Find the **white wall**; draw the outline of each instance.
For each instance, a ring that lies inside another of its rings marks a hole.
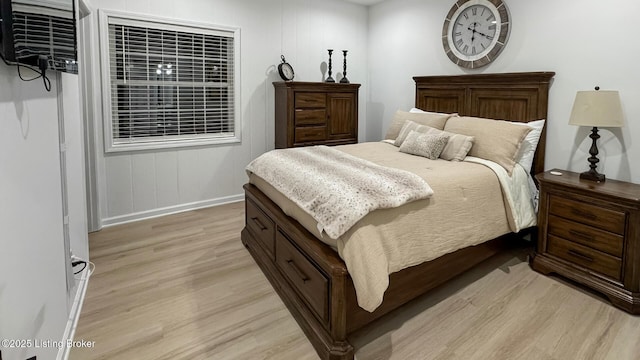
[[[72,252],[77,256],[83,259],[89,259],[87,219],[84,150],[84,126],[83,119],[80,113],[80,87],[78,75],[64,73],[60,73],[61,86],[62,92],[61,96],[62,114],[64,121],[64,136],[66,148],[66,172],[70,246]]]
[[[41,81],[25,82],[20,81],[16,70],[0,63],[0,146],[0,339],[22,339],[61,340],[68,317],[62,222],[62,206],[58,136],[58,111],[55,76],[52,76],[52,92],[46,92]],[[35,354],[40,359],[54,359],[57,353],[55,348],[6,349],[1,347],[4,359],[25,359]]]
[[[104,155],[102,139],[98,139],[98,164],[100,212],[104,225],[182,209],[242,199],[242,186],[247,180],[244,168],[252,159],[274,147],[274,111],[272,82],[280,80],[276,68],[283,53],[296,72],[295,81],[322,81],[321,63],[327,61],[327,48],[348,49],[348,78],[353,82],[362,84],[360,92],[360,137],[363,141],[366,133],[367,56],[367,7],[335,0],[322,1],[306,0],[201,0],[183,1],[95,0],[93,6],[100,8],[236,27],[241,28],[241,90],[242,144]],[[334,74],[342,68],[342,54],[334,54]],[[101,119],[97,119],[97,128],[101,129]]]
[[[640,114],[640,87],[638,81],[640,74],[637,59],[640,55],[640,49],[633,37],[637,29],[634,15],[640,11],[640,2],[629,0],[596,1],[506,0],[512,20],[512,28],[509,41],[502,53],[492,64],[478,70],[470,71],[459,68],[445,56],[440,38],[444,19],[454,1],[388,0],[370,8],[369,42],[370,98],[368,105],[367,131],[369,139],[381,138],[395,110],[412,108],[415,88],[411,76],[445,74],[518,72],[525,71],[555,71],[556,75],[550,91],[546,167],[567,169],[580,172],[588,169],[589,129],[569,126],[568,121],[576,91],[593,89],[595,85],[608,90],[619,90],[627,123],[622,129],[601,129],[599,170],[611,178],[640,183],[640,167],[630,165],[640,163],[640,124],[635,120]]]

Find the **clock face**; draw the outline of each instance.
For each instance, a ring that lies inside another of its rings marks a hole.
[[[496,58],[506,43],[509,30],[509,17],[507,8],[501,0],[468,0],[461,4],[457,3],[453,6],[446,19],[443,28],[443,45],[448,56],[452,61],[460,66],[468,68],[476,68],[488,64]]]
[[[286,79],[290,80],[294,78],[294,72],[291,66],[287,63],[288,64],[283,64],[282,69],[282,71]]]

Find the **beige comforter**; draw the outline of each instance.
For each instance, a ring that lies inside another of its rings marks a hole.
[[[428,199],[415,201],[397,208],[377,210],[367,215],[335,241],[317,231],[317,222],[268,184],[252,174],[249,181],[257,186],[289,215],[294,218],[318,238],[337,249],[345,263],[353,280],[359,305],[365,310],[374,311],[381,303],[389,282],[389,274],[436,258],[448,253],[492,239],[511,231],[500,184],[495,173],[484,165],[466,162],[453,162],[442,160],[431,160],[398,152],[398,147],[382,142],[373,142],[340,146],[334,148],[381,165],[410,171],[425,179],[435,193]]]

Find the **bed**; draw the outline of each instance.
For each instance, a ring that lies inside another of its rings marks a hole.
[[[353,282],[344,262],[332,247],[320,240],[296,220],[286,215],[273,200],[253,184],[245,184],[246,225],[241,234],[242,241],[297,321],[322,359],[353,359],[354,350],[347,339],[350,334],[386,314],[467,270],[507,247],[514,234],[508,234],[480,244],[463,248],[435,259],[392,273],[382,302],[372,313],[359,307]],[[416,85],[415,106],[423,110],[521,122],[547,118],[547,106],[549,85],[554,73],[550,72],[413,77]],[[531,170],[534,174],[544,170],[545,135],[543,130]]]

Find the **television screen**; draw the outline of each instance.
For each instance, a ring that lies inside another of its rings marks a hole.
[[[22,64],[37,66],[39,58],[43,56],[47,57],[48,69],[52,70],[77,73],[76,8],[73,0],[0,0],[0,29],[0,50],[5,60]]]

